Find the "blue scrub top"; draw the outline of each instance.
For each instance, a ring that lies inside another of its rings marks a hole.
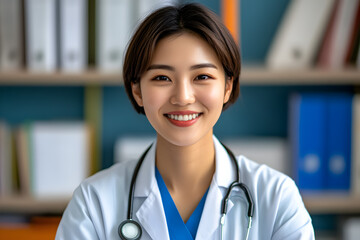
[[[181,217],[171,196],[161,175],[155,166],[155,174],[156,178],[159,188],[166,218],[169,234],[170,239],[173,240],[179,239],[180,240],[194,240],[196,236],[197,231],[201,217],[205,202],[208,191],[208,189],[202,198],[198,205],[188,220],[185,224]]]

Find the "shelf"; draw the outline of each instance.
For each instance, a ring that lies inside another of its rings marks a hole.
[[[351,69],[329,70],[317,69],[295,70],[270,70],[263,67],[244,67],[241,74],[240,85],[360,85],[360,69]],[[121,73],[107,73],[98,71],[94,69],[90,69],[81,73],[64,73],[60,72],[48,73],[37,73],[25,71],[9,72],[0,72],[0,85],[37,85],[54,86],[59,85],[72,86],[76,85],[85,86],[89,85],[112,86],[117,86],[122,85],[122,77]]]
[[[353,196],[346,194],[340,194],[330,193],[328,194],[322,193],[316,194],[307,194],[303,195],[303,200],[308,211],[312,214],[360,214],[360,196]],[[29,197],[10,197],[8,198],[0,198],[0,214],[5,213],[34,214],[56,214],[61,215],[65,209],[70,199],[66,198],[49,200],[41,200]]]
[[[67,205],[71,198],[46,199],[38,199],[30,197],[22,197],[12,197],[0,198],[0,214],[5,213],[31,214],[57,214],[61,215],[65,209]]]
[[[354,196],[344,193],[317,193],[315,194],[303,194],[303,200],[305,205],[308,211],[312,214],[360,214],[360,196]]]
[[[86,85],[99,85],[103,86],[108,85],[122,85],[122,77],[121,73],[107,73],[94,70],[91,69],[84,72],[78,73],[65,73],[61,72],[47,73],[37,73],[25,71],[11,72],[0,72],[0,85],[28,85],[55,86],[60,85],[63,86],[74,86],[78,85],[82,86]]]

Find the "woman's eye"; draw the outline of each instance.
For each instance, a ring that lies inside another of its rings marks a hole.
[[[211,79],[211,77],[207,75],[200,75],[196,77],[195,80],[206,80]]]
[[[162,81],[170,81],[170,80],[167,76],[159,75],[161,76],[157,76],[153,78],[153,80]]]

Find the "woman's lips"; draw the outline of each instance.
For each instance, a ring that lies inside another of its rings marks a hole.
[[[176,126],[181,127],[187,127],[191,126],[196,123],[199,118],[201,115],[201,113],[192,111],[177,111],[175,112],[171,112],[164,114],[170,122]]]

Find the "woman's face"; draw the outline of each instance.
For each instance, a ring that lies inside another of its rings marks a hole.
[[[197,142],[206,136],[212,135],[212,130],[222,111],[223,104],[229,100],[232,88],[232,80],[230,79],[225,82],[225,74],[221,63],[217,57],[215,52],[205,41],[193,34],[188,33],[176,34],[160,40],[157,45],[150,66],[145,73],[141,76],[140,83],[134,84],[132,86],[133,95],[139,106],[142,106],[149,121],[160,137],[173,144],[179,146],[188,146]]]

